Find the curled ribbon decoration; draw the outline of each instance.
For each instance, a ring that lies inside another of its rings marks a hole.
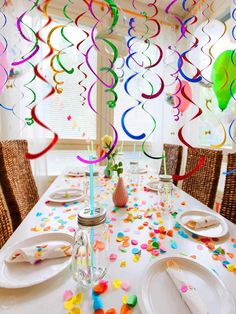
[[[131,53],[131,48],[130,44],[132,40],[136,38],[136,36],[132,36],[131,31],[133,30],[134,32],[135,28],[134,26],[135,20],[136,19],[132,18],[131,18],[129,22],[129,26],[128,33],[130,38],[127,43],[128,49],[128,55],[126,59],[126,66],[135,73],[128,77],[124,84],[124,88],[126,92],[130,97],[131,95],[128,88],[130,81],[138,75],[138,72],[134,71],[131,67],[129,62],[132,58],[134,61],[133,56],[138,52],[135,52]],[[134,135],[129,132],[125,124],[125,119],[128,113],[135,108],[141,105],[142,102],[140,100],[136,99],[137,104],[129,108],[122,114],[121,121],[122,128],[126,135],[130,137],[131,139],[136,140],[140,140],[144,139],[146,135],[145,133],[141,133],[140,135]],[[139,65],[138,62],[137,65]]]
[[[224,136],[222,141],[220,143],[216,144],[212,145],[214,144],[209,145],[212,147],[210,148],[217,149],[222,148],[225,144],[226,143],[227,135],[226,130],[223,123],[219,120],[221,119],[217,119],[220,124],[222,127]],[[210,102],[211,104],[211,100],[206,100],[206,107],[208,110],[209,111],[212,113],[212,111],[209,105]]]
[[[118,97],[116,92],[115,89],[118,83],[118,76],[117,74],[112,68],[118,58],[118,50],[116,46],[109,40],[104,37],[104,36],[106,34],[96,35],[96,39],[100,39],[105,43],[110,46],[113,52],[113,59],[111,62],[111,66],[109,67],[103,67],[99,70],[107,72],[111,74],[113,78],[113,82],[111,87],[108,87],[104,92],[112,94],[113,98],[112,100],[107,100],[107,104],[109,108],[115,108],[117,101]],[[118,22],[119,18],[119,12],[117,6],[113,0],[105,0],[106,4],[107,2],[112,13],[113,19],[112,23],[106,32],[108,34],[112,34],[113,31]]]
[[[77,157],[78,160],[84,163],[89,164],[93,164],[98,163],[106,159],[116,146],[118,141],[118,133],[115,127],[108,121],[93,107],[91,99],[92,91],[95,86],[97,82],[96,80],[91,86],[89,89],[88,94],[88,104],[90,108],[96,115],[100,116],[102,120],[106,123],[113,129],[114,133],[114,141],[109,151],[99,158],[95,160],[87,160],[82,157],[79,154]],[[95,41],[94,34],[96,26],[100,23],[100,21],[96,16],[93,11],[93,6],[92,8],[93,0],[91,0],[89,6],[89,10],[92,15],[97,21],[92,30],[91,35],[93,43],[93,45],[89,47],[86,53],[86,62],[89,68],[94,74],[98,81],[100,81],[104,86],[109,88],[111,91],[114,87],[114,83],[112,79],[112,84],[108,84],[102,80],[100,76],[95,72],[90,64],[89,59],[89,55],[90,51],[95,47],[99,52],[99,49]],[[114,25],[116,18],[114,18],[112,23],[111,28],[115,26]],[[111,66],[109,69],[109,73],[111,69],[112,71],[113,63],[113,62],[111,62]],[[106,14],[111,10],[114,10],[114,7],[110,8]],[[112,60],[116,59],[115,55]],[[103,71],[103,68],[99,70]]]
[[[234,25],[232,31],[232,36],[234,40],[235,43],[236,41],[236,0],[233,0],[234,7],[232,11],[232,18],[234,22]],[[228,131],[230,137],[233,142],[236,143],[236,140],[234,138],[232,133],[234,124],[236,119],[233,119],[233,120],[230,125]],[[231,60],[232,64],[236,67],[236,62],[234,58],[235,56],[236,49],[234,49],[231,56]],[[233,80],[231,84],[230,89],[231,96],[235,101],[235,97],[233,91],[233,86],[235,82],[235,80]],[[223,173],[226,174],[228,173]],[[236,169],[235,170],[236,172]]]
[[[83,29],[81,29],[85,35],[85,39],[84,37],[77,45],[77,49],[84,57],[84,61],[80,64],[77,66],[78,70],[82,73],[84,77],[78,82],[78,85],[82,87],[82,93],[81,91],[80,96],[82,99],[82,106],[86,105],[85,104],[86,98],[85,93],[87,89],[84,83],[84,82],[88,76],[82,69],[82,67],[85,63],[86,59],[86,54],[84,53],[83,52],[80,47],[85,41],[89,36],[89,33]],[[79,20],[85,15],[87,11],[84,11],[76,17],[75,22],[75,24],[78,28],[79,26]],[[83,1],[87,4],[87,5],[89,9],[89,6],[86,1]]]
[[[108,123],[113,130],[115,135],[114,141],[109,151],[107,152],[105,152],[105,154],[99,158],[95,160],[87,160],[82,157],[79,154],[77,157],[78,160],[84,163],[89,164],[93,164],[98,163],[106,159],[116,146],[118,141],[118,133],[115,127],[105,119],[102,115],[98,113],[92,105],[91,98],[92,91],[96,83],[95,81],[92,86],[90,88],[88,92],[88,102],[89,106],[93,112],[100,116],[106,123]]]
[[[34,45],[30,51],[23,56],[22,56],[20,61],[14,61],[11,66],[15,66],[20,65],[28,61],[33,57],[36,55],[40,48],[38,44],[38,39],[33,29],[26,25],[23,21],[24,16],[28,13],[30,12],[38,5],[39,1],[40,0],[37,0],[33,5],[29,11],[28,10],[23,13],[17,20],[17,28],[20,34],[25,41],[29,42],[33,42],[32,40],[25,35],[22,29],[21,24],[23,24],[31,31],[35,38],[35,42]]]
[[[35,123],[36,123],[43,128],[53,133],[53,138],[51,142],[50,142],[48,146],[39,152],[34,154],[29,152],[26,153],[26,158],[31,160],[36,159],[44,155],[45,154],[57,143],[58,139],[58,135],[42,122],[41,122],[37,116],[36,111],[36,106],[38,105],[34,105],[31,111],[31,116]],[[43,98],[43,100],[45,100],[56,92],[54,88],[47,80],[44,75],[40,73],[39,68],[40,63],[47,59],[48,58],[53,54],[53,50],[49,47],[49,51],[46,56],[44,56],[42,60],[34,67],[35,74],[39,79],[50,87],[48,94],[46,94]],[[37,39],[43,43],[41,44],[46,44],[45,40],[40,36],[40,30],[41,32],[43,28],[45,28],[51,23],[52,19],[48,14],[47,11],[48,6],[51,0],[46,0],[44,3],[43,10],[40,5],[36,5],[39,12],[42,12],[47,19],[46,23],[45,23],[42,27],[36,34]]]
[[[142,76],[142,78],[146,80],[148,83],[150,87],[151,91],[150,95],[145,94],[147,93],[142,93],[142,97],[147,100],[142,104],[142,109],[149,115],[153,122],[153,127],[149,135],[147,136],[142,144],[142,150],[145,155],[150,158],[156,160],[163,159],[163,155],[161,156],[151,156],[145,149],[145,145],[149,137],[154,133],[157,126],[157,123],[155,118],[145,107],[146,104],[149,99],[154,99],[160,96],[162,93],[164,89],[164,82],[160,75],[159,76],[156,72],[155,74],[159,79],[160,83],[160,87],[158,91],[154,93],[154,87],[152,83],[148,80],[146,78],[146,74],[150,71],[154,71],[154,67],[158,66],[158,65],[161,61],[163,57],[163,52],[160,46],[156,44],[153,45],[158,49],[159,53],[159,58],[154,62],[150,59],[146,53],[150,47],[151,43],[150,39],[156,38],[160,34],[161,28],[160,24],[156,19],[157,13],[158,15],[158,10],[155,4],[156,2],[155,0],[154,2],[149,4],[149,7],[152,6],[154,7],[155,11],[154,15],[151,17],[146,17],[145,23],[148,21],[154,22],[156,26],[157,30],[155,34],[149,38],[144,41],[147,43],[147,48],[141,53],[148,59],[149,63],[149,66],[145,67],[146,71]],[[149,32],[149,27],[148,30]]]
[[[201,156],[195,168],[189,172],[183,175],[173,175],[173,180],[180,181],[178,180],[183,180],[188,178],[191,176],[203,166],[205,162],[206,158],[206,156]],[[183,86],[181,90],[181,92],[184,98],[188,99],[187,100],[198,108],[198,112],[191,118],[190,122],[199,117],[202,113],[202,109],[195,104],[192,99],[189,98],[185,91],[185,86]],[[178,132],[178,136],[181,142],[186,146],[190,148],[195,149],[184,139],[183,134],[183,130],[185,126],[185,125],[181,127]]]
[[[35,154],[32,154],[28,152],[25,155],[27,159],[32,159],[30,160],[36,159],[40,157],[46,153],[57,143],[58,139],[58,135],[55,133],[52,130],[39,120],[36,114],[36,104],[32,109],[31,113],[32,115],[32,119],[39,125],[45,129],[51,131],[53,133],[54,133],[54,137],[52,141],[51,141],[47,147],[40,152]]]
[[[8,80],[8,72],[6,67],[7,67],[6,55],[8,44],[7,40],[1,33],[0,35],[3,40],[4,44],[0,41],[0,64],[0,73],[1,77],[0,90],[0,94],[1,92]],[[2,6],[0,8],[0,12],[3,17],[3,23],[0,28],[0,32],[4,28],[7,22],[7,20],[6,16],[3,12],[2,10],[6,4],[6,1],[4,1]],[[0,105],[3,109],[10,110],[12,110],[1,104]],[[5,79],[1,79],[4,77],[5,75]]]
[[[197,71],[194,77],[192,78],[188,77],[184,72],[182,69],[181,63],[182,64],[183,64],[183,60],[187,62],[187,63],[196,67],[191,61],[187,58],[187,54],[191,51],[198,46],[199,40],[194,36],[195,37],[195,41],[192,46],[181,54],[179,59],[178,61],[178,65],[180,69],[179,71],[182,77],[186,80],[190,82],[195,83],[200,82],[202,79],[201,72],[197,67]],[[190,25],[195,24],[198,20],[196,16],[193,16],[185,20],[184,24],[185,26],[185,32],[186,32],[191,35],[192,35],[186,26],[191,20],[193,20],[190,24]]]

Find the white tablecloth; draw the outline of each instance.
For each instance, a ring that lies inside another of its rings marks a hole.
[[[136,294],[141,284],[140,279],[144,270],[156,257],[151,258],[150,253],[143,250],[139,262],[133,262],[132,245],[128,248],[128,253],[122,253],[118,250],[119,244],[116,240],[117,232],[126,232],[127,236],[138,241],[138,247],[150,239],[148,226],[138,232],[138,227],[146,221],[150,223],[157,218],[154,214],[152,219],[148,218],[137,219],[133,222],[126,223],[122,220],[127,217],[127,209],[120,209],[114,213],[112,211],[114,207],[111,200],[113,181],[107,181],[96,178],[96,198],[108,211],[113,233],[111,247],[111,253],[115,253],[119,256],[116,261],[111,263],[106,277],[109,282],[109,291],[102,295],[105,311],[114,306],[119,314],[122,303],[122,296],[126,293],[120,289],[112,289],[112,280],[116,278],[129,281],[131,287],[128,294]],[[55,277],[41,284],[29,288],[19,289],[0,289],[0,312],[6,314],[62,314],[67,313],[63,306],[63,294],[65,290],[76,291],[76,285],[71,276],[69,268]],[[76,224],[76,213],[84,203],[55,206],[45,203],[50,192],[57,188],[72,187],[70,186],[82,187],[83,178],[67,178],[63,175],[58,177],[4,246],[2,250],[26,238],[46,232],[60,231],[72,234]],[[216,271],[231,293],[236,301],[236,276],[226,269],[220,261],[213,261],[211,252],[202,243],[198,242],[190,237],[185,239],[175,232],[173,239],[167,236],[161,241],[167,249],[167,254],[182,254],[188,256],[195,255],[197,260],[209,268]],[[147,173],[141,176],[138,191],[131,191],[135,188],[132,184],[128,187],[129,195],[129,206],[133,215],[143,214],[149,208],[155,207],[156,194],[152,192],[146,192],[143,188],[148,177]],[[174,211],[179,212],[183,210],[197,208],[203,210],[208,208],[176,187],[175,189]],[[227,222],[230,230],[230,237],[219,244],[228,252],[236,254],[236,250],[233,246],[231,239],[236,237],[236,228],[234,224]],[[81,308],[84,314],[93,313],[92,307],[91,292],[85,298]],[[171,248],[171,239],[177,243],[177,249]],[[142,313],[137,304],[132,313]],[[168,229],[173,227],[173,220],[168,220]],[[120,267],[121,261],[126,261],[126,267]],[[125,183],[133,183],[126,176]],[[235,257],[229,260],[235,265],[236,261]],[[200,251],[198,245],[202,246]]]

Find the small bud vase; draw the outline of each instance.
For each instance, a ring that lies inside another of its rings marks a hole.
[[[112,196],[113,202],[116,207],[125,207],[128,201],[128,194],[125,188],[123,178],[119,177],[118,180],[117,185],[115,191],[114,191]]]

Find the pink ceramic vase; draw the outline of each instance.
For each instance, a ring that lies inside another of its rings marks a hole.
[[[113,202],[116,207],[125,207],[128,201],[128,194],[125,188],[123,178],[119,177],[118,180],[118,182],[115,191],[114,191],[112,196]]]

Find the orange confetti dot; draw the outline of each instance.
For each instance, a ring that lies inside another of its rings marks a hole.
[[[234,254],[233,253],[229,253],[228,251],[227,255],[231,258],[233,259],[234,258]]]
[[[215,249],[215,245],[211,242],[210,241],[207,245],[208,248],[213,251]]]
[[[165,239],[165,234],[161,233],[159,235],[159,239]]]
[[[122,245],[124,247],[129,247],[129,242],[125,241],[124,241]]]
[[[128,306],[129,305],[123,304],[120,311],[120,314],[131,314],[132,313],[132,309]]]
[[[145,228],[141,225],[142,226],[138,226],[138,230],[141,230]]]
[[[215,259],[215,261],[219,260],[219,259],[218,255],[213,254],[212,257],[214,261]]]
[[[107,309],[106,314],[117,314],[117,313],[116,309],[112,308],[108,310]]]
[[[128,236],[126,236],[123,238],[125,242],[129,241],[130,237]]]
[[[156,213],[157,218],[161,218],[161,213],[159,212]]]
[[[153,246],[152,245],[148,245],[146,250],[148,251],[152,251],[153,250]]]
[[[98,309],[93,312],[95,314],[105,314],[105,313],[103,309]]]
[[[93,289],[96,294],[101,294],[105,292],[107,290],[108,286],[106,283],[101,283],[97,284],[94,288],[95,289]]]
[[[150,224],[148,222],[144,222],[143,225],[144,226],[148,226]]]
[[[181,205],[185,206],[183,205],[186,205],[186,201],[182,201],[181,204]]]
[[[149,235],[151,238],[155,237],[155,233],[154,232],[150,232]]]
[[[173,230],[171,229],[172,230],[168,230],[167,234],[169,237],[173,237]]]
[[[198,258],[195,256],[197,255],[191,255],[190,257],[194,259]]]
[[[164,226],[160,226],[159,229],[160,233],[165,233],[166,231],[165,232],[165,227]]]

